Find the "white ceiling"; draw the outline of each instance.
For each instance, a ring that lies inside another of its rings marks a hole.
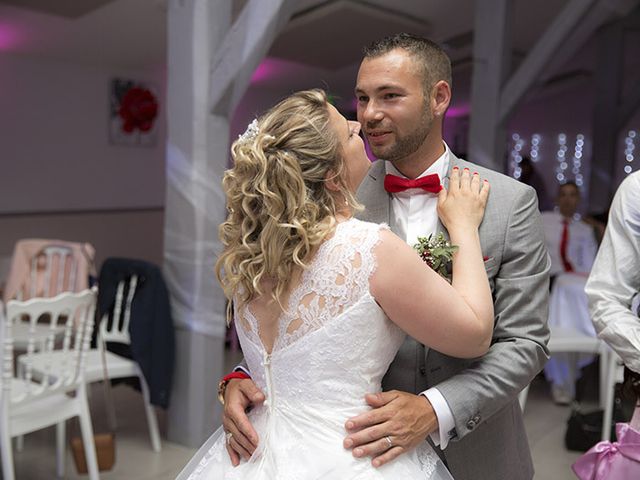
[[[20,37],[12,51],[16,53],[35,54],[74,62],[110,64],[125,67],[145,66],[163,63],[166,47],[166,0],[0,0],[0,23],[16,30]],[[438,42],[449,42],[454,54],[460,50],[467,55],[471,40],[474,0],[333,0],[299,0],[297,11],[271,50],[275,56],[289,60],[331,69],[358,61],[362,45],[391,32],[406,31],[426,35]],[[553,18],[569,0],[546,0],[544,9],[529,0],[516,0],[513,14],[514,48],[521,51],[528,50]],[[236,13],[245,4],[246,0],[233,0]]]
[[[468,96],[475,0],[299,0],[296,13],[270,49],[268,61],[278,66],[277,73],[261,80],[261,87],[289,90],[315,85],[320,77],[333,91],[350,92],[363,45],[386,34],[403,31],[421,34],[445,45],[454,63],[456,83],[454,87],[458,102]],[[16,54],[35,55],[69,62],[130,70],[164,68],[166,51],[166,0],[0,0],[0,51]],[[527,0],[514,0],[512,19],[514,58],[515,63],[522,59],[569,0],[546,0],[542,2]],[[586,47],[556,74],[582,81],[590,76],[595,62],[592,45],[587,43]],[[232,0],[235,15],[247,4],[246,0]],[[630,65],[637,65],[640,55],[628,55]],[[639,42],[635,41],[633,49],[637,52]]]

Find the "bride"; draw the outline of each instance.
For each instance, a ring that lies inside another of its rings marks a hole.
[[[177,479],[428,479],[443,480],[452,478],[427,441],[388,464],[375,468],[369,459],[355,458],[343,445],[345,420],[368,409],[363,395],[381,389],[380,381],[407,333],[429,347],[453,356],[471,358],[483,355],[490,345],[493,323],[493,304],[477,235],[490,187],[475,175],[454,170],[447,189],[439,192],[438,212],[458,250],[454,256],[452,285],[424,264],[416,252],[386,227],[353,219],[353,213],[361,208],[353,195],[369,169],[358,122],[348,121],[328,102],[323,90],[300,91],[279,103],[256,121],[232,146],[234,165],[224,176],[223,184],[227,197],[229,216],[219,229],[224,248],[216,268],[227,297],[233,300],[232,313],[245,357],[253,379],[266,395],[266,400],[248,414],[259,435],[258,447],[247,461],[231,461],[225,448],[234,437],[219,428],[180,473]],[[390,449],[394,437],[386,437]]]

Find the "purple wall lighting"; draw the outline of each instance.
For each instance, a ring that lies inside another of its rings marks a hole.
[[[280,74],[280,69],[277,63],[269,58],[265,58],[259,65],[254,72],[251,79],[251,85],[259,84],[272,79]]]
[[[0,22],[0,51],[9,51],[21,43],[23,36],[18,28],[8,23]]]
[[[447,111],[446,115],[449,117],[453,117],[455,118],[468,116],[470,112],[470,106],[467,104],[458,104],[460,105],[451,106]]]

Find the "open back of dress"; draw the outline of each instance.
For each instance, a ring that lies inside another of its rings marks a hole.
[[[238,333],[247,364],[254,380],[267,397],[266,403],[250,411],[249,417],[260,437],[259,446],[249,462],[243,461],[237,469],[230,466],[221,429],[213,435],[178,478],[201,479],[393,479],[451,479],[427,442],[382,468],[374,469],[369,458],[357,459],[341,445],[346,435],[344,424],[348,418],[366,411],[365,394],[380,391],[382,378],[406,335],[389,320],[369,292],[369,279],[376,266],[373,250],[380,237],[380,226],[352,219],[338,225],[334,236],[324,242],[289,297],[287,309],[280,317],[278,331],[270,354],[264,347],[260,335],[260,317],[252,313],[251,304],[236,313]]]

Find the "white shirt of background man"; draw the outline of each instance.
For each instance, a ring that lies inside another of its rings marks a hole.
[[[567,258],[575,273],[590,273],[598,248],[594,233],[593,228],[580,220],[570,219],[568,227],[568,231]],[[556,275],[565,271],[561,256],[561,242],[564,225],[563,222],[564,218],[558,211],[541,212],[547,248],[552,262],[550,274],[552,276]]]

